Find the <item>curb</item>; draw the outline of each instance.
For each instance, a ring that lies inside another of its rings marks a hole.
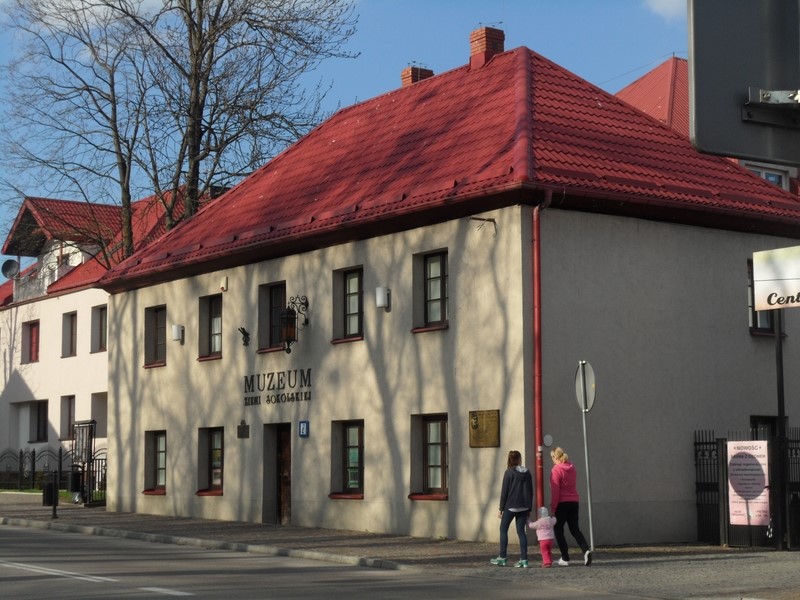
[[[99,527],[92,527],[34,520],[5,517],[0,517],[0,525],[7,525],[80,534],[127,539],[156,543],[260,554],[271,556],[282,556],[374,568],[397,570],[414,570],[416,569],[391,561],[374,558],[340,555],[310,550],[296,550],[272,546],[248,544],[179,536],[137,532]]]

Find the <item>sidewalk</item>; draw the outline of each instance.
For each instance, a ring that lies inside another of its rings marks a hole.
[[[551,586],[662,598],[755,598],[767,600],[800,599],[800,553],[755,549],[729,549],[699,545],[630,547],[597,547],[592,567],[585,568],[580,560],[566,568],[541,569],[538,547],[532,543],[529,554],[530,570],[493,567],[487,561],[497,553],[496,544],[336,530],[108,512],[103,508],[86,508],[80,505],[59,504],[54,520],[52,507],[42,507],[42,495],[4,492],[0,496],[0,525],[35,527],[75,533],[112,536],[156,542],[307,558],[373,567],[400,569],[432,569],[463,576],[528,578],[534,583],[538,580]],[[512,535],[509,550],[509,564],[516,561],[516,537]]]

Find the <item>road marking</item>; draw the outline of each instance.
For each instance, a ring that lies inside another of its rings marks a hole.
[[[0,566],[29,571],[36,573],[62,577],[98,583],[103,582],[113,582],[117,581],[116,579],[87,575],[54,569],[33,565],[20,563],[16,563],[0,560]]]
[[[164,588],[152,587],[147,588],[137,588],[143,591],[158,593],[174,596],[191,596],[194,594],[187,592],[181,592],[176,590],[172,590]]]

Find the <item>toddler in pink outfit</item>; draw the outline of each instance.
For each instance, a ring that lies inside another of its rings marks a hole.
[[[538,510],[538,520],[528,522],[528,527],[535,530],[539,543],[543,564],[543,568],[550,568],[552,564],[552,556],[551,552],[553,541],[555,537],[553,528],[556,522],[556,517],[550,517],[546,507],[540,507]]]

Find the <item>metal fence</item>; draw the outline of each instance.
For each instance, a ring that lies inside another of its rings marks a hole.
[[[72,451],[61,448],[55,449],[6,450],[0,453],[0,489],[10,490],[43,489],[43,484],[51,482],[54,471],[58,477],[58,489],[73,492],[75,502],[90,505],[104,505],[106,500],[107,449],[101,449],[93,453],[91,460],[87,462],[72,461],[76,457]]]
[[[783,503],[786,537],[786,546],[790,549],[800,549],[800,428],[794,427],[787,432],[787,439],[782,442],[770,437],[767,429],[752,429],[728,433],[728,438],[717,438],[713,430],[700,430],[695,432],[695,474],[698,541],[709,544],[737,547],[780,547],[779,541],[773,531],[772,525],[730,525],[727,449],[727,441],[765,440],[769,442],[770,456],[770,482],[776,481],[782,476],[773,470],[783,457],[786,496],[779,499],[775,493],[770,494],[770,512],[774,515],[779,508],[776,503]]]

